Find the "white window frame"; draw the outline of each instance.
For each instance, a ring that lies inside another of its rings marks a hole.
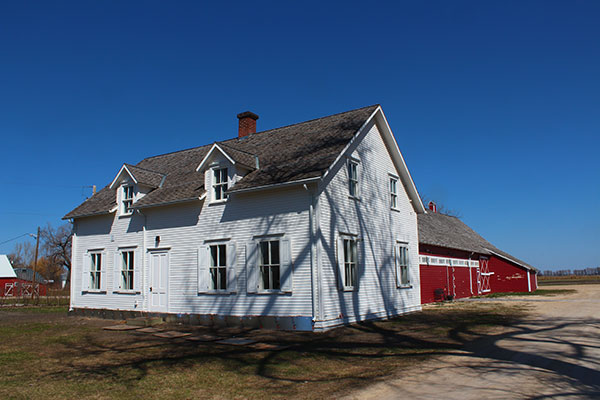
[[[343,273],[343,286],[344,290],[353,290],[357,287],[358,259],[358,241],[356,237],[350,237],[346,236],[341,238],[343,244],[344,264],[342,269]],[[349,259],[349,254],[352,258]]]
[[[281,292],[281,272],[282,266],[281,261],[281,242],[280,238],[266,238],[258,241],[258,268],[259,290],[262,292]],[[266,244],[267,248],[267,262],[265,263],[263,250],[264,252],[263,244]],[[274,268],[277,268],[277,285],[275,285],[275,279]],[[272,249],[274,243],[277,243],[277,251],[274,253]],[[268,287],[265,287],[265,276],[268,276]],[[277,256],[277,262],[274,262],[273,257],[275,253]],[[268,268],[267,274],[265,274],[264,268]]]
[[[232,263],[228,258],[228,247],[227,243],[212,243],[208,245],[209,266],[208,264],[209,271],[210,291],[219,292],[225,292],[229,291],[228,286],[228,268],[235,268],[227,263]],[[217,250],[213,256],[213,249]],[[221,253],[221,249],[223,249],[223,253]]]
[[[398,288],[407,288],[412,287],[411,281],[410,268],[410,252],[408,243],[397,242],[395,246],[395,256],[396,282]]]
[[[104,277],[102,273],[104,269],[103,263],[105,262],[102,252],[96,251],[92,251],[88,253],[90,257],[89,286],[89,291],[101,291],[103,287],[103,281]]]
[[[120,258],[121,262],[120,267],[120,284],[121,290],[127,292],[131,292],[135,291],[135,264],[136,262],[135,257],[135,253],[134,249],[125,249],[120,251]]]
[[[133,214],[133,209],[131,208],[134,202],[135,198],[135,192],[133,184],[128,183],[121,186],[121,192],[120,207],[121,211],[120,215],[127,216]],[[130,194],[130,197],[127,196]],[[131,193],[127,193],[130,191]]]
[[[227,192],[229,185],[230,180],[229,177],[229,167],[217,166],[210,169],[211,177],[211,198],[213,203],[218,203],[227,201],[228,197]],[[223,182],[222,171],[225,171],[226,180]],[[217,197],[217,189],[219,189],[220,197]]]
[[[359,198],[360,189],[359,164],[357,160],[349,158],[347,161],[348,190],[348,193],[351,198]]]
[[[398,211],[398,185],[399,181],[398,177],[395,176],[390,174],[389,177],[389,183],[390,203],[390,207],[393,211],[394,210]]]

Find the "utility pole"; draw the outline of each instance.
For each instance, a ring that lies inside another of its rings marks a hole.
[[[36,242],[35,253],[33,269],[32,284],[32,291],[31,296],[32,300],[33,300],[35,293],[36,272],[37,268],[38,252],[39,247],[40,227],[37,228]],[[39,297],[39,291],[38,293],[38,299]]]

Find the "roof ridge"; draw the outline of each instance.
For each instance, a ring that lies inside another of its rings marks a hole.
[[[214,143],[210,144],[207,144],[199,146],[197,146],[185,149],[160,154],[153,156],[147,157],[141,160],[138,164],[144,161],[168,155],[170,155],[183,152],[195,150],[205,147],[212,146]],[[141,168],[143,167],[139,167],[137,168]]]
[[[277,130],[291,127],[302,124],[316,121],[345,114],[365,109],[373,107],[379,107],[381,104],[372,104],[372,105],[361,107],[354,109],[342,112],[332,114],[299,122],[263,131],[261,131],[251,134],[251,136],[262,134],[270,132]],[[224,140],[226,141],[231,141],[241,139],[238,137],[234,138]]]
[[[373,107],[378,107],[381,105],[378,103],[367,106],[365,106],[350,110],[332,114],[316,118],[287,125],[267,130],[254,133],[251,136],[270,132],[281,129],[288,128],[293,126],[316,121],[357,111]],[[211,144],[207,144],[193,147],[186,149],[175,151],[157,155],[144,158],[140,162],[163,156],[194,150],[214,145],[214,143],[221,143],[239,140],[239,137],[235,137],[233,138],[227,139],[220,141],[215,142]],[[235,150],[242,151],[242,150],[235,149]],[[255,155],[251,153],[247,154]]]

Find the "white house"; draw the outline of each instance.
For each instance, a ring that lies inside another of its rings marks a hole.
[[[120,314],[164,314],[200,322],[305,330],[320,330],[355,321],[394,316],[420,309],[417,214],[426,212],[380,105],[375,105],[255,134],[257,115],[249,112],[239,114],[239,130],[237,138],[173,153],[147,158],[135,165],[124,164],[111,183],[64,217],[73,221],[71,308],[74,312],[99,314],[107,310],[118,310]]]

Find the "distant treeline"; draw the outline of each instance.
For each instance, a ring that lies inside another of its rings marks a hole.
[[[553,270],[540,271],[538,276],[569,276],[573,275],[578,276],[585,276],[600,275],[600,267],[590,267],[592,268],[577,269],[573,270],[569,269],[552,271]]]

